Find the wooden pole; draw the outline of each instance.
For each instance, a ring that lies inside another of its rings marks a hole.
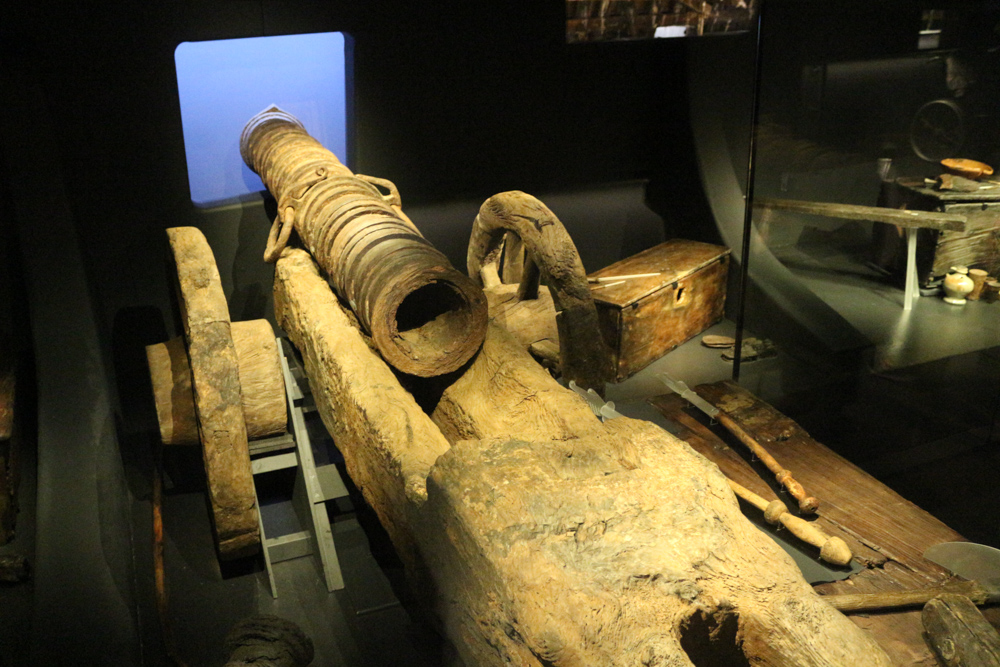
[[[781,524],[799,539],[820,548],[820,557],[828,562],[842,566],[849,564],[853,557],[849,546],[840,538],[828,535],[814,524],[789,513],[785,504],[779,500],[767,501],[760,496],[730,479],[728,484],[738,496],[764,512],[765,520],[772,524]]]
[[[714,417],[728,430],[752,451],[755,456],[761,460],[770,471],[774,473],[777,480],[798,502],[801,511],[809,513],[815,513],[819,506],[819,501],[814,497],[808,495],[800,483],[792,477],[791,472],[783,467],[766,449],[724,412],[720,410]]]
[[[837,594],[823,596],[834,608],[846,613],[885,611],[923,605],[942,595],[961,595],[976,604],[996,603],[996,592],[986,588],[976,581],[958,581],[936,586],[905,590],[882,591],[873,593]]]

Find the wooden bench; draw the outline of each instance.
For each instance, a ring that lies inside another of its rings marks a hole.
[[[919,295],[917,269],[917,229],[940,231],[964,232],[967,222],[966,217],[959,214],[819,202],[764,198],[759,198],[753,203],[763,217],[758,223],[759,227],[766,225],[775,212],[783,212],[846,220],[869,221],[890,224],[906,230],[907,246],[907,263],[904,302],[904,310],[910,310],[914,299]]]

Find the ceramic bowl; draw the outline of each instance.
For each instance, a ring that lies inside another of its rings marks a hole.
[[[963,177],[975,180],[983,177],[992,175],[994,171],[992,167],[984,163],[968,159],[954,158],[941,160],[941,164],[949,171]]]

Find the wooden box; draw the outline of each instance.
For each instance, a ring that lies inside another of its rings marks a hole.
[[[989,275],[996,276],[1000,268],[1000,202],[995,201],[989,202],[949,201],[945,200],[935,210],[967,216],[966,230],[960,231],[921,229],[918,234],[917,265],[921,284],[928,284],[945,276],[952,266],[959,265],[986,270]]]
[[[924,286],[938,284],[952,266],[959,265],[983,269],[993,276],[1000,274],[1000,188],[986,188],[974,193],[939,191],[921,184],[897,183],[900,200],[908,209],[958,214],[967,218],[965,231],[920,229],[918,233],[917,268],[919,283]],[[885,268],[901,272],[905,253],[905,241],[902,235],[890,229],[888,233],[876,234],[876,253],[878,257],[897,258],[896,265],[888,266],[888,262],[878,262]]]
[[[658,275],[642,278],[625,279],[619,284],[611,280],[594,285],[592,291],[603,336],[611,349],[615,381],[620,381],[632,375],[663,355],[722,319],[725,299],[730,250],[726,247],[676,238],[604,268],[590,275],[592,279],[653,273]]]

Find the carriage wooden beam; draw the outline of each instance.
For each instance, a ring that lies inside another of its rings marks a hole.
[[[719,469],[656,425],[623,418],[602,424],[578,396],[558,385],[507,333],[492,325],[481,350],[457,380],[445,387],[429,417],[365,342],[305,251],[288,249],[277,263],[275,282],[276,316],[303,356],[320,414],[345,458],[347,469],[385,526],[420,593],[468,665],[575,666],[732,664],[818,666],[889,665],[888,658],[865,632],[822,600],[802,578],[793,560],[741,515],[737,500]]]

